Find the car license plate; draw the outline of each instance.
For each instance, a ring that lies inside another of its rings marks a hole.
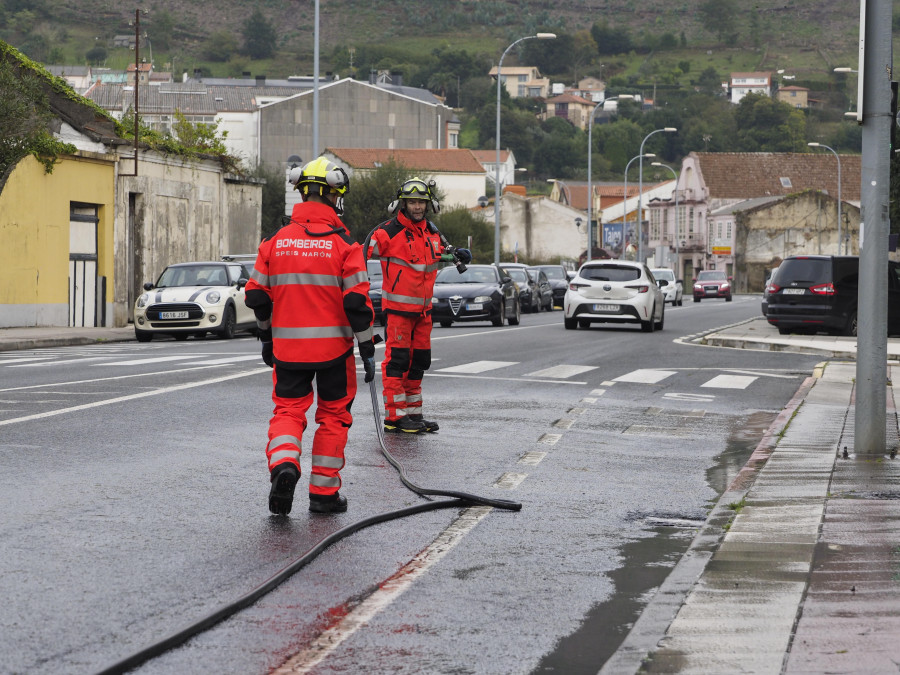
[[[598,312],[616,312],[619,310],[619,306],[614,304],[593,304],[593,311]]]
[[[707,288],[706,290],[706,294],[716,294],[718,293],[718,289],[716,288]]]
[[[478,311],[483,310],[483,303],[467,303],[466,308],[467,311]]]
[[[160,319],[188,319],[188,311],[171,311],[165,312],[165,311],[160,313]]]
[[[786,288],[781,292],[786,295],[800,295],[805,294],[805,289],[799,288]]]

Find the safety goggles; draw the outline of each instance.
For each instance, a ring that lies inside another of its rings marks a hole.
[[[423,182],[416,181],[404,184],[401,188],[399,196],[402,198],[430,199],[431,195],[428,186]]]

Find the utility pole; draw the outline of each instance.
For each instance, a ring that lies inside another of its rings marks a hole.
[[[891,38],[892,10],[891,0],[861,0],[860,50],[860,74],[864,78],[861,117],[862,137],[861,207],[857,353],[854,449],[856,455],[884,455],[886,450],[887,324],[887,291],[888,269],[890,129],[895,122],[891,114],[892,47]]]

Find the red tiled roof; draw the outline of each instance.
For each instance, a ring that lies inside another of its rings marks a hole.
[[[836,198],[838,193],[837,162],[833,154],[826,150],[807,153],[719,153],[691,152],[697,160],[711,198],[728,199],[745,199],[757,197],[787,195],[810,189],[824,190]],[[840,154],[841,172],[841,198],[847,201],[859,201],[861,197],[861,156]],[[781,178],[790,178],[790,186],[782,185]]]
[[[569,93],[564,93],[550,98],[545,101],[548,103],[575,103],[592,106],[596,104],[580,96]]]
[[[471,150],[472,154],[482,163],[496,163],[496,150]],[[506,162],[508,159],[510,154],[508,149],[505,150],[501,149],[500,154],[500,159],[501,163]]]
[[[326,148],[326,150],[354,169],[373,169],[382,164],[393,161],[411,170],[441,173],[471,173],[482,174],[486,171],[470,149],[389,149],[367,148]]]

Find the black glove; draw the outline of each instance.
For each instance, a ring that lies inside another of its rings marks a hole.
[[[269,341],[262,342],[262,347],[261,351],[262,359],[267,366],[272,367],[274,362],[273,351],[273,343]]]
[[[462,264],[467,265],[471,263],[472,259],[472,255],[470,250],[465,248],[456,248],[455,251],[457,258]]]
[[[368,340],[359,343],[359,352],[362,359],[365,371],[364,383],[369,383],[374,379],[375,373],[375,362],[374,360],[375,348],[373,340]]]

